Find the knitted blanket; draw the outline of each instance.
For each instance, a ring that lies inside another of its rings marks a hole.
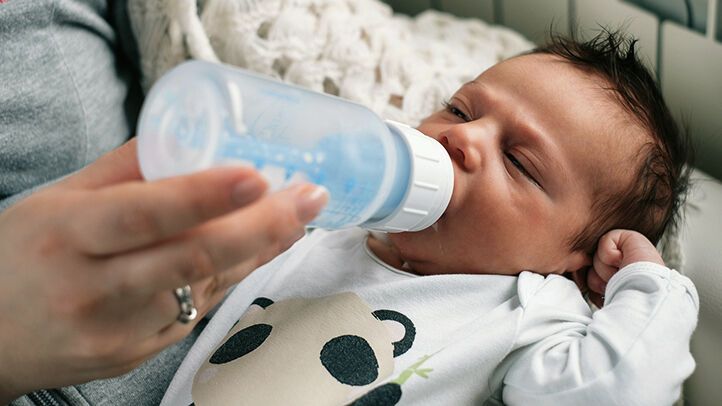
[[[224,62],[268,75],[312,89],[325,92],[364,104],[383,117],[414,125],[435,110],[461,85],[501,60],[532,48],[533,44],[509,29],[488,25],[477,19],[460,19],[448,14],[430,10],[413,18],[393,13],[389,6],[377,0],[204,0],[129,0],[128,7],[132,26],[138,42],[145,90],[167,70],[189,58]]]

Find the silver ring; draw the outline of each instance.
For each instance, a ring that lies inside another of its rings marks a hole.
[[[174,289],[174,294],[179,303],[180,308],[180,312],[177,318],[177,320],[183,324],[187,324],[195,319],[197,315],[197,309],[195,308],[192,296],[191,289],[189,285],[184,286],[179,288]]]

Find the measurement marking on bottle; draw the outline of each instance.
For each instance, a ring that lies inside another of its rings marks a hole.
[[[424,155],[417,153],[416,152],[415,157],[433,162],[437,163],[440,162],[440,159],[436,158],[436,157]]]
[[[408,230],[404,228],[395,227],[388,225],[384,225],[385,229],[391,231],[403,232],[408,231]]]
[[[414,181],[414,185],[419,187],[422,188],[430,190],[435,191],[439,190],[439,186],[437,184],[433,184],[431,183],[419,181]]]
[[[403,211],[410,214],[425,216],[428,214],[428,211],[424,210],[415,209],[411,208],[404,208]]]

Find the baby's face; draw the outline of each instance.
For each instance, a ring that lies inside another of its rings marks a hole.
[[[632,181],[633,157],[644,139],[643,132],[628,119],[628,114],[601,88],[607,85],[598,77],[589,75],[558,58],[547,55],[529,55],[511,59],[495,66],[458,90],[450,100],[447,108],[431,115],[420,124],[419,130],[439,141],[451,154],[455,173],[455,186],[449,207],[436,226],[419,232],[391,234],[390,240],[403,260],[419,274],[458,273],[516,274],[526,269],[545,274],[577,270],[590,262],[584,252],[572,252],[568,242],[590,220],[592,203],[599,191],[610,192]]]

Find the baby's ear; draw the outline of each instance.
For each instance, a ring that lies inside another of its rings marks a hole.
[[[565,272],[564,276],[573,281],[577,286],[583,293],[588,291],[587,281],[587,275],[591,266],[585,266],[580,269],[573,271]]]
[[[577,250],[570,253],[565,260],[564,269],[564,273],[578,273],[578,271],[585,269],[592,265],[592,256],[591,256],[583,251]]]
[[[568,264],[572,267],[567,267],[563,274],[566,277],[574,282],[583,293],[589,290],[586,281],[586,276],[593,262],[591,256],[581,251],[575,251],[567,258]]]

